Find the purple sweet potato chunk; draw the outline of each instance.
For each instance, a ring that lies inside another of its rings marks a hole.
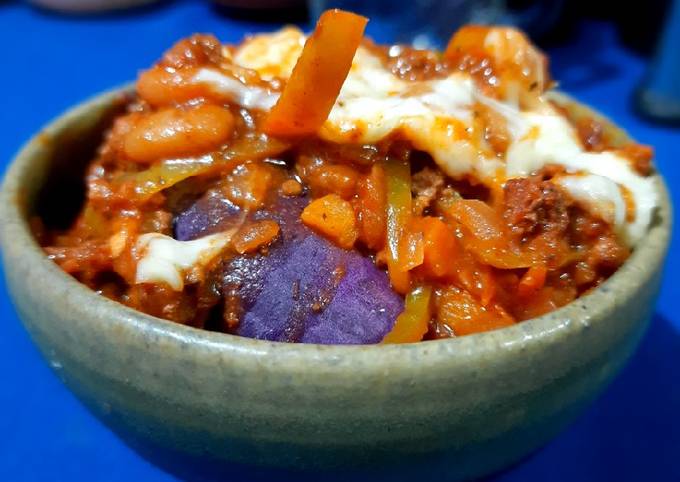
[[[364,343],[379,343],[392,327],[396,318],[403,309],[403,301],[390,287],[386,274],[376,268],[372,261],[353,252],[346,258],[345,273],[336,290],[335,295],[325,309],[319,313],[312,313],[308,318],[301,341],[311,343],[359,344]]]
[[[249,295],[242,298],[247,303],[237,333],[243,336],[278,341],[293,341],[328,344],[358,344],[379,342],[391,328],[402,307],[402,299],[391,290],[386,274],[375,267],[371,261],[357,253],[345,251],[333,245],[312,233],[300,242],[278,249],[265,258],[258,271],[259,275],[244,288]]]
[[[403,305],[402,298],[391,290],[386,274],[374,266],[373,262],[358,253],[341,249],[313,233],[299,221],[299,214],[306,201],[283,199],[272,213],[260,213],[260,217],[276,218],[281,227],[282,239],[272,247],[267,255],[241,256],[230,261],[225,267],[224,291],[240,298],[243,311],[236,333],[243,336],[268,340],[330,344],[362,344],[379,342],[391,328]]]
[[[212,189],[194,201],[183,211],[174,218],[174,230],[175,238],[181,241],[191,240],[227,229],[240,221],[240,208],[223,196],[218,189]]]

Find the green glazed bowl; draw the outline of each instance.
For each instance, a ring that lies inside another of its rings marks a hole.
[[[671,226],[671,204],[661,177],[655,176],[660,206],[651,230],[622,268],[600,287],[556,312],[500,330],[458,338],[401,345],[333,346],[275,343],[204,331],[145,315],[93,293],[48,260],[30,232],[28,220],[36,213],[58,218],[57,210],[74,213],[83,193],[82,174],[112,116],[119,111],[129,90],[117,90],[97,97],[64,114],[26,144],[7,171],[0,200],[1,242],[7,285],[21,320],[56,373],[93,413],[146,457],[185,477],[225,477],[237,473],[280,474],[285,470],[327,471],[375,480],[457,480],[486,475],[514,463],[547,442],[575,418],[607,386],[636,348],[651,316],[658,292]],[[576,114],[590,111],[560,97]]]

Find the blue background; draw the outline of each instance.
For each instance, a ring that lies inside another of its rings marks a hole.
[[[122,14],[84,19],[54,15],[14,2],[0,2],[0,173],[4,170],[14,153],[40,126],[70,106],[95,93],[132,79],[138,70],[150,65],[178,38],[197,31],[213,32],[224,41],[238,41],[245,33],[278,28],[276,21],[259,23],[244,19],[232,20],[217,13],[205,2],[176,2]],[[680,480],[680,314],[677,309],[680,295],[674,276],[680,273],[677,227],[666,270],[666,279],[651,327],[635,357],[608,390],[580,419],[554,441],[522,463],[493,479],[498,481],[649,480]],[[48,480],[165,481],[175,480],[140,457],[96,420],[64,387],[45,364],[21,326],[7,296],[4,281],[0,279],[0,481]],[[652,125],[633,115],[630,102],[631,93],[645,73],[645,61],[622,47],[611,24],[593,21],[580,25],[578,34],[566,45],[550,49],[552,69],[562,88],[617,120],[639,140],[656,146],[658,167],[673,190],[680,180],[680,130]],[[673,196],[676,207],[680,205],[677,190]]]

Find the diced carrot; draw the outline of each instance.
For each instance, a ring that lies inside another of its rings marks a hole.
[[[330,194],[312,201],[303,211],[301,217],[303,223],[331,240],[339,246],[346,249],[352,248],[358,236],[355,214],[353,209],[351,203],[334,194]]]
[[[278,236],[280,228],[278,224],[272,220],[261,220],[245,225],[236,233],[232,239],[233,246],[236,251],[241,254],[253,252],[261,247],[269,244]]]
[[[547,267],[538,265],[540,266],[531,266],[522,277],[517,287],[518,295],[522,298],[527,298],[538,292],[545,284],[547,272]]]
[[[386,221],[385,217],[386,203],[386,188],[385,173],[383,167],[379,164],[374,164],[369,175],[359,180],[357,187],[359,231],[359,239],[369,248],[373,250],[379,250],[383,248],[385,244],[385,239]]]
[[[420,341],[428,330],[428,325],[431,317],[430,300],[431,302],[432,289],[428,286],[423,286],[414,289],[406,296],[404,311],[398,316],[392,329],[383,339],[383,343],[403,343],[416,342]]]
[[[276,136],[300,136],[314,134],[326,120],[333,106],[351,67],[353,58],[362,38],[368,19],[350,12],[334,9],[325,12],[321,15],[314,31],[308,39],[288,81],[278,101],[265,120],[264,131],[268,134]]]
[[[448,276],[453,273],[455,266],[454,262],[458,254],[459,248],[453,230],[438,218],[429,216],[418,219],[418,227],[422,230],[424,243],[424,250],[423,269],[426,276],[440,278]]]

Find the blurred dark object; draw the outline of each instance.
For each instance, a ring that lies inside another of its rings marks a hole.
[[[226,7],[247,10],[275,10],[301,8],[305,4],[305,0],[213,0],[214,3]]]
[[[506,16],[504,22],[514,25],[528,33],[533,38],[539,38],[545,35],[553,29],[562,16],[565,8],[565,3],[568,4],[565,0],[506,0]]]
[[[30,2],[39,7],[66,13],[95,13],[118,10],[155,3],[160,0],[30,0]]]
[[[667,16],[664,29],[660,37],[656,54],[645,80],[636,95],[636,106],[643,115],[658,121],[680,124],[680,0],[674,0]]]
[[[647,0],[643,3],[637,2],[623,2],[615,0],[571,0],[563,2],[560,18],[555,22],[548,22],[551,28],[545,28],[536,32],[534,39],[544,46],[553,46],[572,42],[577,26],[585,19],[590,19],[611,21],[615,24],[621,40],[626,46],[643,55],[649,55],[653,54],[661,28],[669,11],[671,0]],[[520,9],[532,4],[534,0],[508,0],[508,7]]]

